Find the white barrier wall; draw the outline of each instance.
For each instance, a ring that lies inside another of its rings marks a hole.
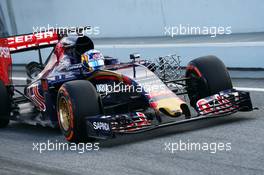
[[[33,27],[44,27],[48,25],[56,27],[77,26],[91,25],[100,27],[100,34],[96,37],[111,37],[115,38],[120,37],[143,37],[164,36],[164,26],[188,25],[196,27],[211,26],[224,26],[222,27],[232,26],[232,33],[264,32],[264,0],[42,0],[0,0],[0,4],[7,24],[6,28],[11,34],[15,32],[20,33],[29,33],[33,31]],[[137,49],[130,48],[126,49],[103,49],[102,51],[106,54],[115,56],[123,59],[127,59],[130,52],[140,51],[143,56],[150,57],[178,52],[186,58],[183,63],[187,63],[192,58],[208,54],[214,54],[223,59],[227,66],[236,67],[264,67],[264,63],[261,58],[264,58],[264,50],[262,46],[256,47],[235,47],[225,48],[208,46],[197,49],[193,48],[175,48]],[[28,62],[28,60],[14,59],[14,63],[23,63]],[[37,57],[29,55],[21,58],[29,58],[37,60]]]
[[[264,25],[263,21],[264,17],[264,0],[43,0],[45,1],[33,0],[1,0],[0,5],[1,3],[5,11],[7,1],[11,4],[13,11],[18,33],[27,33],[32,31],[32,26],[47,26],[47,24],[53,25],[64,26],[88,25],[99,26],[101,32],[99,37],[123,37],[146,36],[162,36],[164,33],[164,26],[178,25],[179,24],[195,26],[232,26],[232,33],[259,32],[264,32]]]

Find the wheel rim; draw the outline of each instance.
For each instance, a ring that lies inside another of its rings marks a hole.
[[[64,97],[61,97],[59,101],[59,113],[60,123],[62,127],[65,131],[68,131],[70,127],[70,112],[69,105],[67,101]]]

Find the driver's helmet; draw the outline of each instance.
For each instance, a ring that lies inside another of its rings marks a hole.
[[[90,50],[81,55],[81,61],[83,65],[87,67],[89,71],[92,71],[100,69],[103,67],[104,67],[104,58],[101,52],[97,50],[91,49],[93,50]]]

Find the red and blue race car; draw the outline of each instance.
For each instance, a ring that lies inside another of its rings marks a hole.
[[[225,65],[216,56],[206,56],[192,60],[184,70],[179,63],[179,56],[171,55],[150,60],[140,59],[139,54],[130,54],[131,61],[121,64],[117,58],[105,57],[99,52],[95,50],[92,40],[86,36],[81,36],[76,33],[67,35],[57,30],[8,37],[0,39],[0,127],[6,127],[11,120],[37,125],[55,127],[59,126],[66,139],[71,142],[79,142],[90,141],[94,139],[103,139],[112,138],[119,134],[127,134],[144,132],[159,128],[202,119],[228,115],[240,111],[253,111],[249,92],[239,91],[233,88],[231,80]],[[26,65],[27,77],[27,84],[23,85],[24,91],[18,89],[22,87],[13,83],[11,79],[12,62],[11,55],[20,52],[35,50],[39,52],[40,62],[31,62]],[[44,64],[41,57],[41,48],[52,47],[53,49]],[[192,115],[191,108],[197,113]]]

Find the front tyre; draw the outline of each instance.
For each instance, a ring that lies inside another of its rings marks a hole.
[[[59,125],[61,130],[67,141],[72,142],[77,142],[75,143],[82,142],[93,141],[93,139],[88,137],[86,129],[85,117],[93,116],[101,114],[99,99],[100,99],[93,85],[89,81],[83,80],[75,80],[77,81],[72,81],[64,83],[59,90],[57,98],[57,110]]]
[[[229,74],[224,64],[220,59],[215,56],[205,56],[193,60],[188,64],[186,72],[186,77],[190,78],[190,79],[186,81],[188,94],[190,101],[191,106],[196,107],[196,102],[201,99],[218,93],[221,91],[231,89],[233,88],[232,82]]]

